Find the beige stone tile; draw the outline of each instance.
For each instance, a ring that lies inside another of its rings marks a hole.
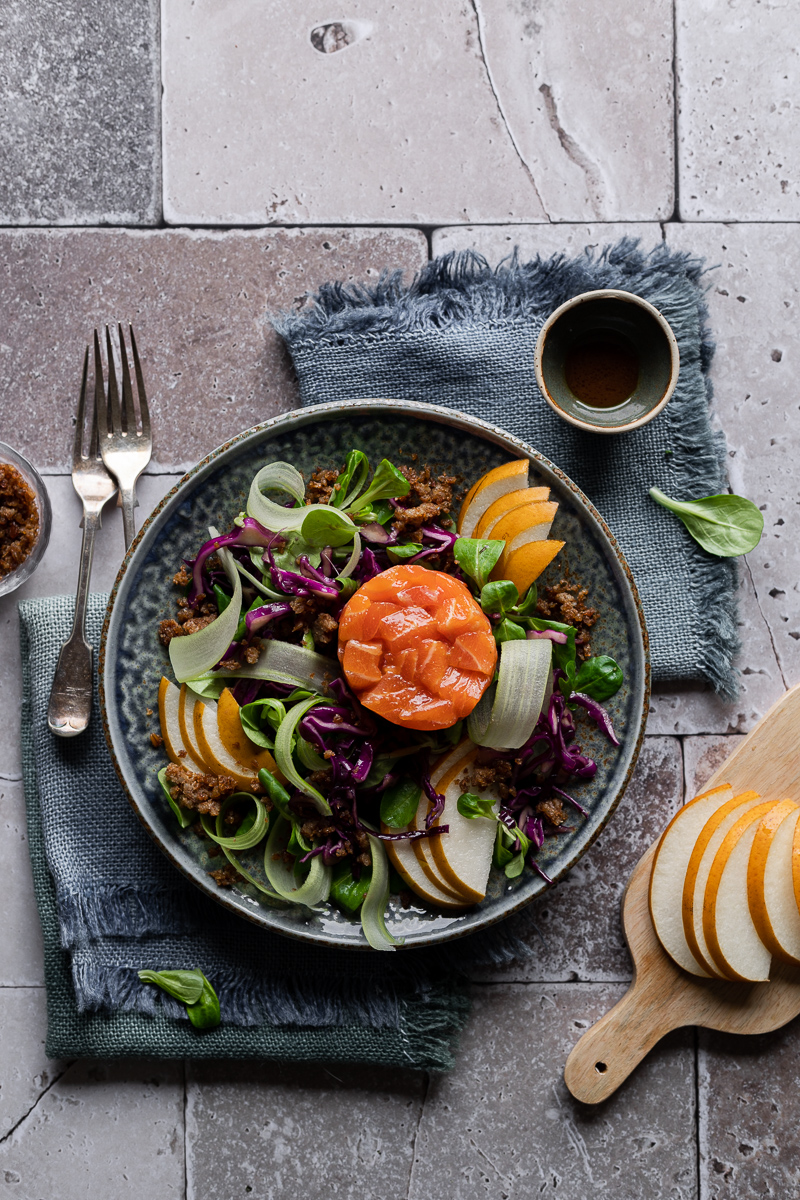
[[[568,223],[484,226],[468,225],[436,229],[432,236],[432,252],[435,257],[449,252],[471,249],[481,253],[493,267],[518,248],[521,261],[526,261],[538,255],[547,256],[562,252],[571,257],[578,257],[587,248],[596,250],[615,243],[624,237],[640,238],[642,249],[649,250],[663,241],[662,226],[656,221],[628,222],[614,221],[606,223]]]
[[[536,984],[492,986],[477,991],[472,1018],[463,1036],[456,1070],[432,1081],[419,1129],[409,1200],[445,1197],[449,1200],[529,1200],[533,1196],[550,1195],[577,1200],[600,1194],[614,1200],[641,1200],[652,1197],[693,1200],[696,1195],[696,1153],[694,1141],[694,1059],[691,1033],[672,1035],[654,1049],[620,1090],[603,1105],[589,1107],[576,1103],[564,1088],[563,1071],[567,1055],[583,1032],[618,1000],[625,989],[618,985]]]
[[[4,883],[3,918],[0,928],[0,988],[43,984],[43,949],[41,929],[35,901],[28,848],[25,806],[21,783],[0,778],[0,870]]]
[[[673,207],[672,16],[668,0],[644,0],[635,8],[602,0],[565,0],[558,7],[478,0],[466,5],[450,0],[432,6],[419,0],[389,6],[373,0],[353,0],[344,14],[271,0],[238,0],[221,8],[211,0],[177,0],[166,7],[163,31],[165,215],[170,223],[447,223],[599,219],[656,219],[670,216]],[[597,54],[597,45],[612,43],[614,54]]]
[[[621,896],[632,869],[680,805],[683,798],[683,768],[680,742],[671,738],[646,738],[629,786],[613,818],[596,843],[559,884],[529,906],[517,920],[516,930],[533,951],[530,959],[498,971],[486,972],[483,979],[514,981],[568,980],[593,981],[625,980],[631,977],[631,960],[623,934],[620,915]]]
[[[82,508],[68,475],[45,477],[53,511],[53,526],[48,548],[37,570],[27,583],[15,591],[0,598],[0,645],[4,666],[3,686],[0,690],[0,785],[4,779],[19,779],[21,772],[19,733],[20,728],[21,674],[17,602],[25,598],[53,595],[75,594],[81,536],[80,524]],[[90,588],[96,591],[109,591],[113,583],[124,555],[121,511],[112,503],[106,506],[103,517],[103,526],[96,539]],[[137,528],[180,476],[164,475],[143,475],[136,486],[139,503],[135,516]]]
[[[65,1070],[67,1063],[47,1058],[45,1054],[46,1020],[46,996],[43,988],[1,986],[0,991],[0,1142],[17,1126],[34,1107],[44,1093]]]
[[[183,1075],[181,1064],[143,1061],[121,1063],[81,1062],[69,1066],[0,1146],[0,1196],[35,1200],[57,1196],[59,1200],[126,1200],[150,1195],[179,1200],[184,1196]]]
[[[647,726],[647,734],[688,735],[706,733],[747,733],[785,691],[784,678],[775,651],[772,635],[754,588],[752,574],[746,564],[739,569],[739,634],[742,648],[735,664],[738,671],[739,695],[734,701],[727,701],[715,694],[712,688],[689,683],[681,685],[659,684],[653,687]]]
[[[800,76],[797,52],[797,11],[791,3],[762,3],[758,0],[676,0],[679,194],[681,219],[688,221],[735,221],[796,220],[800,215],[800,144],[796,116],[796,97]]]
[[[700,1030],[698,1062],[700,1181],[703,1200],[755,1200],[767,1196],[794,1198],[800,1190],[800,1147],[796,1100],[800,1083],[800,1028],[796,1020],[782,1030],[759,1037],[737,1037]]]
[[[255,1200],[280,1200],[296,1194],[306,1200],[328,1200],[333,1196],[346,1200],[405,1200],[415,1135],[422,1109],[425,1078],[418,1073],[336,1064],[330,1071],[321,1065],[293,1064],[218,1064],[197,1062],[189,1067],[186,1116],[188,1200],[248,1196]]]
[[[31,458],[39,469],[66,471],[71,451],[72,424],[77,404],[83,351],[94,326],[118,320],[135,323],[153,422],[154,447],[151,471],[184,470],[235,433],[298,405],[296,389],[286,351],[267,320],[270,313],[299,306],[325,281],[377,278],[383,268],[401,268],[411,276],[427,260],[427,243],[421,232],[404,230],[294,230],[216,232],[184,231],[143,232],[118,230],[0,231],[0,394],[0,437]]]
[[[717,347],[712,374],[718,418],[725,431],[729,448],[728,468],[732,490],[753,500],[764,512],[765,526],[761,544],[745,559],[745,570],[751,574],[756,602],[766,622],[780,668],[784,687],[800,681],[800,550],[796,536],[798,501],[796,462],[800,441],[800,410],[797,392],[797,315],[800,304],[800,225],[667,225],[668,244],[704,256],[711,270],[708,275],[708,304]],[[765,647],[763,668],[771,674]]]
[[[726,736],[710,736],[688,737],[683,741],[685,784],[685,795],[687,800],[701,793],[707,782],[718,768],[722,765],[744,739],[740,734]]]

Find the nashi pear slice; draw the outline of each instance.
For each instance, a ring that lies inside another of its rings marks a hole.
[[[419,896],[439,908],[457,911],[463,910],[470,903],[463,898],[456,898],[451,892],[447,892],[430,880],[414,852],[414,844],[406,840],[383,843],[390,861],[404,881]],[[394,833],[398,831],[382,824],[382,833]]]
[[[649,893],[650,913],[656,933],[664,949],[681,968],[695,975],[709,977],[708,973],[691,951],[685,936],[682,911],[682,897],[687,868],[698,837],[710,816],[733,797],[733,790],[727,783],[699,795],[682,807],[671,820],[660,839],[653,862]]]
[[[503,495],[527,486],[529,460],[523,459],[504,464],[489,471],[470,489],[461,507],[457,528],[459,535],[463,537],[472,537],[480,519],[489,506]]]
[[[713,812],[700,832],[691,854],[684,881],[682,900],[682,911],[685,935],[690,952],[710,976],[720,977],[706,944],[703,928],[703,903],[706,886],[714,857],[728,831],[742,814],[761,802],[761,797],[755,791],[748,791],[735,796]]]
[[[800,821],[800,808],[793,800],[784,800],[765,815],[756,829],[747,870],[748,901],[751,915],[761,940],[774,957],[800,966],[800,913],[794,894],[792,869],[794,844]]]
[[[758,824],[777,805],[778,801],[768,801],[757,805],[739,817],[726,834],[714,857],[705,890],[703,905],[703,930],[707,946],[716,967],[724,978],[739,981],[768,981],[772,955],[760,938],[750,912],[748,899],[747,876],[749,859]]]
[[[179,715],[181,694],[179,688],[165,677],[162,677],[159,689],[158,703],[161,731],[167,755],[172,762],[198,774],[205,774],[208,769],[204,761],[196,757],[181,735],[180,719]]]
[[[444,788],[445,805],[442,813],[434,825],[448,825],[449,832],[432,840],[433,860],[448,885],[459,890],[470,903],[479,903],[485,897],[498,823],[493,819],[484,817],[466,818],[458,812],[457,803],[462,790],[457,780],[462,768],[457,766],[440,786]],[[493,800],[493,811],[497,810],[500,801],[488,792],[477,792],[480,798]]]
[[[204,761],[194,733],[193,713],[194,701],[198,698],[190,690],[185,683],[180,686],[179,715],[179,721],[181,736],[184,743],[190,750],[193,757],[200,762]],[[212,769],[204,763],[204,770],[209,773]],[[215,702],[207,702],[213,705]]]
[[[286,783],[285,778],[278,769],[275,759],[269,750],[258,746],[248,737],[243,728],[240,715],[240,707],[229,688],[225,688],[220,696],[217,708],[217,726],[221,743],[232,759],[239,763],[246,772],[251,770],[255,773],[262,769],[266,769],[278,778],[279,782]]]
[[[520,506],[549,501],[550,489],[546,487],[531,487],[507,493],[497,500],[484,512],[477,525],[473,536],[477,538],[490,538],[492,529],[506,513]]]
[[[233,778],[238,788],[245,791],[261,791],[256,772],[231,756],[222,742],[219,731],[217,717],[217,706],[212,707],[197,699],[194,704],[193,715],[195,735],[204,759],[216,774],[229,776]]]
[[[431,772],[431,781],[434,788],[440,792],[442,781],[446,779],[454,772],[458,775],[477,753],[477,749],[469,738],[464,738],[461,743],[437,761]],[[467,900],[462,891],[449,885],[442,875],[434,859],[432,846],[435,839],[425,839],[416,840],[412,845],[412,850],[425,876],[439,889],[464,904]],[[423,791],[412,826],[416,831],[424,828],[429,806],[428,798]]]

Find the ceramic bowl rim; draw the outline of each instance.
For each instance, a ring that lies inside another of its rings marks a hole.
[[[576,296],[566,301],[551,313],[538,335],[534,358],[534,369],[538,388],[546,402],[559,417],[576,427],[589,432],[610,435],[631,431],[648,423],[664,409],[674,393],[680,371],[680,354],[677,340],[670,324],[659,310],[647,300],[633,293],[618,289],[596,289]],[[613,426],[604,426],[579,418],[560,407],[552,397],[545,383],[542,368],[542,362],[547,335],[556,323],[565,313],[582,304],[593,300],[610,298],[632,303],[648,312],[656,321],[666,337],[670,352],[670,379],[663,396],[655,407],[636,420]]]
[[[239,907],[199,869],[192,871],[173,847],[165,844],[152,829],[127,780],[113,742],[119,729],[114,684],[114,660],[107,652],[116,605],[124,599],[134,577],[131,567],[147,556],[150,532],[168,506],[177,507],[179,495],[190,481],[200,482],[217,468],[219,458],[237,447],[244,449],[247,443],[317,420],[326,415],[363,414],[366,418],[386,410],[447,425],[488,441],[510,454],[523,456],[557,477],[576,499],[578,506],[587,512],[610,550],[610,565],[616,567],[620,586],[627,587],[638,622],[642,660],[642,709],[637,729],[632,727],[627,739],[630,755],[624,777],[592,834],[570,853],[564,865],[544,888],[528,896],[509,895],[506,908],[471,925],[452,925],[414,939],[410,949],[448,942],[494,925],[526,905],[566,875],[605,829],[627,788],[642,745],[649,708],[650,690],[649,641],[640,597],[629,566],[612,532],[591,502],[562,470],[524,441],[479,418],[442,406],[403,400],[372,398],[315,405],[293,410],[241,432],[212,451],[181,477],[146,519],[127,552],[112,587],[102,629],[98,661],[100,711],[106,743],[119,782],[138,819],[168,859],[192,883],[221,906],[261,928],[308,943],[323,944],[345,950],[370,951],[366,942],[346,943],[329,934],[279,928],[269,923],[262,910],[252,911]]]
[[[12,573],[0,578],[0,596],[10,595],[30,579],[40,564],[48,547],[52,525],[52,507],[48,491],[42,476],[31,461],[10,445],[0,441],[0,462],[5,461],[29,476],[27,481],[33,485],[40,523],[39,531],[35,544],[28,555]],[[3,586],[7,581],[11,581],[9,586]]]

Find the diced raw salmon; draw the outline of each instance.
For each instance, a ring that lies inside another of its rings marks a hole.
[[[343,611],[339,624],[339,635],[341,640],[348,640],[352,638],[364,641],[363,626],[364,616],[371,607],[371,600],[361,589],[353,596]]]
[[[414,607],[398,608],[382,619],[375,635],[381,638],[394,653],[436,633],[437,625],[432,615],[422,608]]]
[[[434,693],[438,693],[438,689],[448,664],[447,662],[448,652],[447,644],[441,641],[432,639],[426,639],[420,643],[417,672],[420,683]]]
[[[490,623],[464,584],[447,574],[408,564],[393,567],[364,584],[344,608],[339,624],[339,655],[348,682],[366,707],[394,724],[421,730],[445,729],[470,713],[492,679],[498,657]]]
[[[362,619],[362,640],[371,641],[377,636],[380,625],[383,618],[390,615],[398,610],[398,605],[387,602],[377,602],[372,604],[367,614]]]
[[[470,595],[464,597],[454,597],[447,599],[435,614],[436,623],[442,635],[450,641],[454,641],[463,634],[479,631],[488,627],[488,620],[484,615]]]
[[[378,683],[382,679],[381,662],[383,654],[383,645],[379,643],[365,643],[355,640],[349,640],[345,647],[342,661],[345,672],[352,686],[358,690]]]
[[[486,674],[493,672],[497,657],[496,644],[491,634],[483,631],[460,635],[451,648],[448,655],[448,664],[454,668]]]

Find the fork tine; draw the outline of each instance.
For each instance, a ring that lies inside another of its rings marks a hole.
[[[133,398],[130,372],[128,358],[121,323],[118,327],[121,360],[123,411],[122,415],[123,429],[128,435],[137,436],[137,424]]]
[[[133,353],[141,421],[143,438],[150,438],[150,417],[140,360],[133,327],[129,324],[130,339]]]
[[[108,437],[108,416],[103,384],[103,378],[102,361],[98,333],[95,328],[94,333],[94,389],[95,397],[93,426],[102,442],[106,441]]]
[[[118,388],[109,326],[106,326],[106,340],[108,375],[108,409],[111,426],[114,433],[122,433],[122,423]]]
[[[83,458],[83,442],[88,369],[89,347],[86,346],[83,363],[81,387],[79,398],[73,447],[73,463],[75,464]]]

